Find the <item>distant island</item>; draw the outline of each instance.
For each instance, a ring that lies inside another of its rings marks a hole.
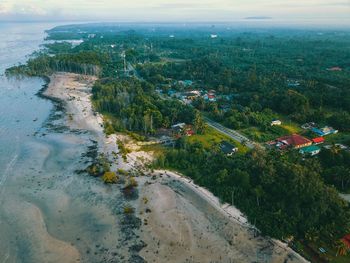
[[[272,19],[272,17],[264,16],[254,16],[250,17],[246,17],[243,19],[250,20],[265,20]]]

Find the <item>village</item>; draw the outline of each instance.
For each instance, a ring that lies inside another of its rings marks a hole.
[[[264,143],[267,149],[274,149],[283,153],[290,150],[295,150],[305,157],[312,157],[318,155],[323,147],[327,149],[335,147],[341,150],[345,150],[350,151],[349,147],[341,143],[327,142],[326,138],[330,135],[334,135],[339,132],[332,127],[319,125],[314,122],[310,122],[300,125],[300,133],[295,133],[287,134]],[[223,95],[212,89],[208,90],[198,88],[192,80],[182,80],[173,82],[173,85],[165,91],[161,87],[155,90],[162,98],[169,98],[176,99],[187,105],[192,105],[196,101],[200,100],[206,103],[216,103],[220,100],[220,108],[224,111],[228,110],[233,99],[240,96],[237,94]],[[159,142],[166,145],[172,145],[175,139],[178,139],[184,136],[188,137],[196,135],[194,130],[191,124],[182,123],[178,123],[171,126],[169,131],[164,130],[158,134],[160,138]],[[239,152],[239,148],[231,142],[224,140],[217,145],[224,155],[230,156]],[[293,79],[287,79],[287,87],[296,87],[300,86],[300,81]],[[280,126],[284,123],[279,119],[271,119],[270,127]],[[181,91],[178,90],[180,86]]]

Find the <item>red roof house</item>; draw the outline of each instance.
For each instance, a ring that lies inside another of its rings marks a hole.
[[[325,139],[322,137],[319,137],[312,139],[312,142],[315,144],[319,144],[324,143]]]
[[[294,134],[290,135],[281,137],[276,140],[276,145],[281,149],[289,148],[289,147],[297,149],[304,147],[306,147],[312,145],[312,141],[300,135],[296,134]]]
[[[349,234],[345,236],[340,240],[350,249],[350,234]]]

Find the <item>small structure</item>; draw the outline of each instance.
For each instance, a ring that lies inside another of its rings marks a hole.
[[[195,133],[191,125],[187,125],[184,129],[184,135],[189,136],[191,136],[195,134]]]
[[[311,130],[315,133],[321,136],[325,136],[327,135],[334,134],[338,133],[338,130],[333,129],[332,127],[326,126],[322,128],[319,128],[313,127]]]
[[[341,68],[337,66],[335,67],[327,68],[328,71],[342,71],[342,68]]]
[[[209,92],[203,96],[204,100],[212,102],[216,102],[217,101],[215,93],[211,92]]]
[[[300,149],[299,152],[304,155],[314,156],[318,154],[321,150],[321,148],[317,146],[313,145],[311,146],[305,147]]]
[[[316,127],[316,123],[312,122],[308,122],[310,123],[306,123],[301,126],[301,128],[306,130],[310,129],[314,127]]]
[[[191,80],[180,80],[182,81],[178,81],[178,85],[179,84],[185,87],[189,87],[189,86],[193,85],[193,81]]]
[[[186,96],[186,98],[190,100],[194,100],[200,96],[200,91],[196,90],[192,90],[192,91],[187,92],[185,96]]]
[[[350,251],[350,234],[348,234],[344,236],[341,240],[346,246]]]
[[[171,89],[171,90],[168,91],[168,96],[172,96],[171,97],[176,95],[176,91]]]
[[[226,141],[222,141],[220,145],[220,148],[223,153],[228,156],[231,156],[238,151],[238,148],[233,145],[230,143]]]
[[[288,79],[287,82],[287,86],[290,87],[298,87],[300,86],[300,82],[297,80],[292,79]]]
[[[184,123],[177,123],[179,124],[172,125],[171,128],[176,131],[180,131],[187,125]]]
[[[212,34],[209,36],[213,39],[217,38],[219,36],[216,34]]]
[[[282,122],[280,120],[276,119],[271,121],[271,126],[278,126],[282,124]]]
[[[293,135],[284,136],[279,138],[275,140],[274,145],[276,145],[276,147],[282,150],[290,148],[298,149],[312,145],[312,141],[300,135],[296,134],[291,134]]]
[[[325,139],[322,137],[318,137],[313,139],[312,138],[312,142],[316,145],[324,143]]]
[[[332,149],[333,146],[334,148],[334,146],[340,150],[348,150],[348,148],[350,148],[345,145],[337,143],[338,144],[330,145],[325,145],[324,148],[328,149]]]

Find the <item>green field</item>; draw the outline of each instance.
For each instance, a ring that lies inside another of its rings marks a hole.
[[[208,127],[205,134],[203,135],[194,135],[190,137],[188,137],[188,141],[192,143],[195,142],[201,142],[204,147],[208,149],[209,149],[218,145],[223,141],[227,141],[238,147],[240,153],[246,153],[249,149],[245,146],[236,141],[233,140],[227,136],[221,133],[210,127]]]

